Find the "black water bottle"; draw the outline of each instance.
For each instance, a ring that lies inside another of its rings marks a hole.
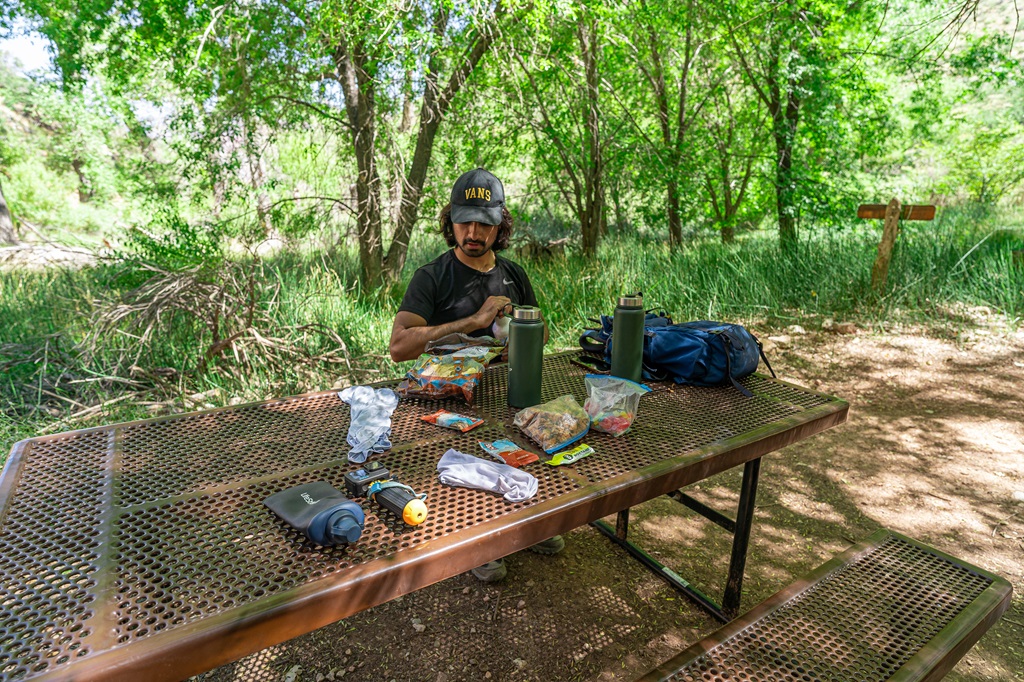
[[[645,315],[642,294],[638,291],[636,294],[620,296],[614,312],[611,351],[611,375],[640,383],[642,376],[642,365]]]
[[[303,532],[309,540],[320,546],[354,543],[360,538],[364,523],[364,513],[361,507],[327,483],[321,481],[297,486],[274,494],[264,500],[264,504],[282,519],[295,528]]]
[[[541,392],[543,363],[544,327],[539,307],[524,306],[515,309],[509,326],[508,395],[508,405],[518,409],[540,404],[541,400]]]

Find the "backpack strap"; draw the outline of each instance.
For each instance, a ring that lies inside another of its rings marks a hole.
[[[642,375],[644,379],[652,381],[665,381],[672,378],[670,373],[666,370],[652,366],[645,362],[642,362]]]
[[[601,330],[593,329],[585,329],[579,339],[579,345],[584,352],[603,356],[606,352],[606,341],[602,338],[602,334]]]
[[[755,338],[755,341],[757,341],[758,350],[760,358],[765,364],[774,379],[778,377],[772,368],[765,353],[764,353],[762,345],[760,341]]]
[[[716,332],[724,341],[727,347],[725,355],[727,376],[734,387],[747,397],[752,399],[753,393],[740,384],[732,375],[731,362],[731,350],[733,346],[731,338],[726,332]]]
[[[583,353],[570,360],[571,363],[579,366],[591,372],[602,374],[608,374],[610,371],[610,363],[594,355]]]

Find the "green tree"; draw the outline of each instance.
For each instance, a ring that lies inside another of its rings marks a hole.
[[[767,5],[757,3],[730,6],[724,15],[728,42],[732,47],[736,62],[750,86],[767,109],[773,152],[773,178],[780,243],[789,252],[796,246],[800,210],[808,191],[814,190],[805,180],[816,161],[823,159],[818,150],[812,153],[809,139],[822,127],[833,128],[838,117],[853,115],[842,103],[846,94],[863,86],[863,80],[858,78],[864,53],[877,32],[877,7],[869,3],[848,3],[841,0],[817,0],[799,3],[795,0],[777,0]]]
[[[728,243],[734,241],[737,223],[752,183],[756,181],[755,172],[763,161],[763,149],[765,145],[764,107],[758,98],[736,78],[727,75],[713,88],[709,104],[701,113],[702,124],[701,131],[705,133],[707,141],[706,163],[703,174],[705,188],[710,199],[711,208],[723,242]]]
[[[52,86],[37,87],[35,99],[26,107],[26,112],[48,135],[46,164],[54,170],[60,172],[72,171],[76,179],[78,198],[81,203],[87,203],[99,194],[106,197],[112,193],[111,160],[112,152],[107,138],[115,122],[95,105],[87,105],[85,94],[74,89],[62,90]]]
[[[448,112],[501,31],[521,10],[506,11],[505,4],[428,2],[402,4],[337,0],[312,6],[295,0],[277,0],[259,5],[197,5],[183,0],[161,0],[136,6],[129,15],[114,10],[106,0],[86,5],[28,0],[19,6],[57,46],[57,63],[68,83],[92,71],[105,73],[127,98],[143,94],[155,73],[186,99],[180,111],[189,110],[203,139],[224,139],[225,130],[237,130],[248,163],[261,221],[268,205],[260,190],[259,154],[275,131],[312,115],[350,140],[355,190],[354,209],[363,282],[368,288],[395,281],[403,268],[436,137]],[[382,210],[382,187],[395,187],[395,211]],[[400,162],[392,169],[380,164],[381,153],[397,149]],[[418,122],[409,125],[413,101],[419,104]],[[394,217],[389,244],[385,244],[385,222]]]
[[[359,250],[365,285],[396,281],[403,267],[412,230],[418,217],[418,210],[437,134],[450,108],[496,38],[506,13],[500,4],[493,10],[474,4],[458,7],[458,12],[445,3],[416,5],[406,12],[388,3],[342,3],[317,16],[315,41],[331,45],[330,55],[334,69],[333,79],[340,85],[357,168],[355,187]],[[401,180],[396,193],[397,217],[389,246],[385,251],[382,223],[387,214],[381,207],[382,176],[378,159],[381,133],[391,133],[389,114],[398,110],[402,128],[410,126],[408,120],[414,75],[419,78],[419,108],[418,125],[409,159],[397,173]]]
[[[641,82],[647,91],[636,100],[637,111],[630,114],[630,119],[640,138],[649,148],[653,163],[653,179],[663,184],[669,243],[675,247],[682,243],[682,196],[693,194],[696,184],[692,180],[698,161],[692,138],[694,126],[707,102],[712,83],[707,78],[714,78],[713,61],[706,36],[714,33],[711,18],[702,12],[700,4],[692,0],[682,3],[649,3],[645,0],[636,0],[621,7],[616,16],[616,45],[626,53],[622,65],[621,82],[636,90]]]
[[[961,134],[945,155],[949,171],[937,187],[950,195],[962,194],[968,201],[980,204],[994,205],[1024,183],[1024,124],[1006,124],[994,129],[982,126],[972,130],[961,130]]]
[[[511,51],[511,69],[519,78],[513,78],[516,89],[514,104],[517,121],[529,127],[535,141],[534,150],[539,165],[552,178],[557,190],[580,226],[582,252],[589,257],[595,256],[605,222],[603,157],[607,134],[604,127],[601,66],[604,25],[599,19],[599,8],[580,5],[569,12],[548,16],[544,30],[545,40],[525,33]]]

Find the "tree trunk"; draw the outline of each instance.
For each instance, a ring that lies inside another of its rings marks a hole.
[[[383,252],[380,201],[380,181],[375,159],[373,113],[372,109],[367,109],[366,97],[362,97],[363,101],[360,106],[360,124],[353,130],[353,140],[357,164],[356,195],[358,246],[364,286],[371,290],[383,284],[383,269],[382,256]],[[372,95],[368,98],[372,101]]]
[[[72,160],[72,168],[76,175],[79,182],[77,190],[79,201],[81,203],[87,203],[92,195],[87,176],[84,173],[84,163],[79,159]]]
[[[586,25],[580,25],[578,33],[584,64],[586,82],[584,140],[585,147],[583,172],[584,182],[583,210],[580,215],[581,223],[582,251],[586,257],[595,257],[600,237],[603,192],[602,185],[602,165],[600,131],[600,112],[598,104],[599,82],[597,70],[597,20],[592,18]]]
[[[797,51],[797,46],[791,43],[783,47],[778,31],[772,31],[769,36],[768,54],[764,62],[765,68],[763,72],[754,70],[748,61],[734,29],[729,27],[729,36],[745,73],[758,95],[768,108],[772,121],[772,135],[775,145],[775,188],[780,244],[784,252],[793,253],[797,244],[796,202],[792,174],[792,159],[795,143],[801,102],[796,90],[798,83],[794,77],[786,77],[784,81],[781,75],[784,48],[792,52]]]
[[[262,152],[263,146],[260,142],[258,128],[251,131],[251,136],[246,134],[243,148],[248,168],[250,186],[256,194],[256,207],[257,221],[260,236],[264,239],[269,236],[273,226],[271,216],[271,203],[269,195],[265,190],[266,180],[266,166]],[[243,124],[244,130],[248,133],[252,124],[246,116]]]
[[[501,12],[500,7],[493,21],[485,26],[453,72],[445,89],[439,90],[436,74],[440,71],[440,63],[433,56],[430,61],[422,105],[415,149],[410,167],[402,189],[400,206],[393,239],[382,265],[383,280],[390,284],[398,281],[405,263],[412,231],[415,223],[436,136],[447,110],[493,42],[497,28],[496,23]],[[434,29],[440,43],[448,22],[448,13],[442,10],[435,19]]]
[[[682,244],[681,218],[679,209],[678,186],[676,179],[671,179],[667,181],[667,199],[669,230],[669,241],[672,249]]]
[[[366,69],[367,56],[358,42],[350,48],[344,40],[335,52],[335,61],[341,81],[357,164],[356,193],[356,213],[359,255],[362,273],[362,285],[368,289],[373,289],[382,284],[382,238],[380,204],[380,182],[375,160],[375,96],[374,81]]]
[[[775,188],[780,244],[784,252],[791,253],[795,249],[797,242],[795,190],[792,177],[792,159],[798,121],[800,101],[795,91],[797,83],[791,78],[786,80],[784,91],[777,77],[780,58],[779,46],[775,46],[770,72],[768,108],[772,118],[772,134],[775,145]]]
[[[18,241],[15,230],[14,222],[3,192],[2,184],[0,184],[0,244],[17,244]]]
[[[402,115],[399,132],[406,133],[411,129],[413,120],[413,73],[411,69],[406,69],[403,84],[403,98]]]
[[[601,238],[606,238],[609,234],[607,190],[603,184],[601,188],[600,204],[601,208],[600,219],[599,234]]]
[[[799,109],[799,100],[794,92],[788,92],[786,98],[786,107],[783,113],[781,105],[773,116],[773,136],[775,141],[776,161],[775,187],[780,243],[784,251],[790,252],[796,247],[797,239],[795,190],[792,175],[792,160]]]
[[[735,220],[732,218],[727,218],[721,225],[721,239],[724,244],[729,244],[735,242]]]
[[[665,150],[664,154],[667,174],[666,187],[666,204],[669,240],[670,247],[674,249],[682,243],[681,220],[679,209],[678,186],[677,176],[683,151],[682,141],[685,129],[688,125],[686,115],[690,50],[692,35],[690,24],[688,22],[681,75],[679,85],[679,110],[677,117],[677,135],[673,140],[665,74],[659,47],[659,34],[652,28],[648,34],[651,54],[652,70],[648,75],[655,93],[658,109],[657,114]]]

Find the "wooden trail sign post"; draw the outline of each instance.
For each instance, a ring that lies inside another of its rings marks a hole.
[[[883,234],[878,249],[878,253],[871,274],[871,285],[873,290],[877,292],[882,290],[886,282],[892,252],[899,230],[899,219],[929,221],[934,219],[936,209],[934,205],[907,205],[902,207],[898,199],[893,198],[888,205],[880,204],[865,204],[858,207],[857,217],[863,219],[884,219]]]

